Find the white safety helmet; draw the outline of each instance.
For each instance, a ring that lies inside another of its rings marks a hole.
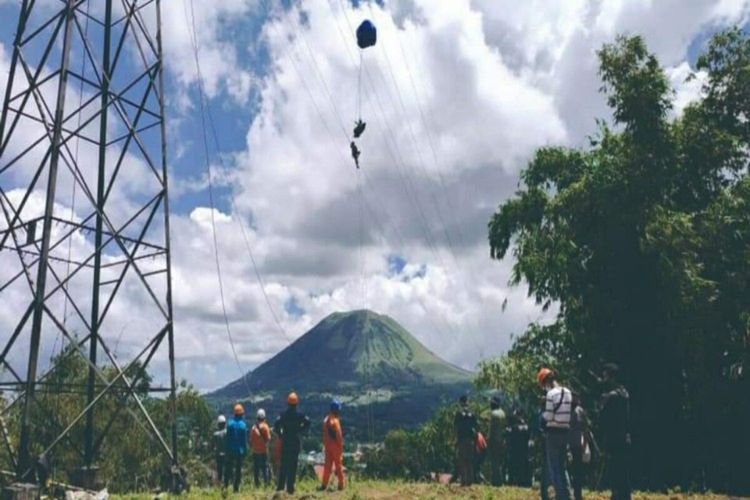
[[[218,424],[222,424],[226,423],[226,419],[224,415],[219,415],[217,421]]]
[[[259,409],[257,412],[257,419],[264,420],[266,417],[266,413],[264,409]]]

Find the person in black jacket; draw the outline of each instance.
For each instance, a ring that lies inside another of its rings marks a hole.
[[[607,475],[609,479],[613,500],[630,500],[631,494],[629,476],[629,460],[631,440],[630,433],[630,397],[628,391],[617,381],[618,371],[618,366],[612,363],[607,363],[604,367],[601,379],[605,386],[605,391],[601,397],[600,424],[604,448],[607,455]]]
[[[298,463],[298,459],[301,449],[302,438],[309,431],[310,421],[307,416],[298,412],[297,408],[299,400],[297,394],[293,392],[287,397],[288,409],[278,417],[274,425],[274,432],[281,440],[281,461],[277,486],[277,492],[285,489],[290,494],[294,494]]]
[[[527,487],[531,486],[531,472],[529,462],[529,452],[530,430],[520,411],[516,409],[511,415],[509,419],[509,426],[507,439],[508,465],[508,484],[515,486],[522,486]]]
[[[460,407],[454,419],[454,428],[456,436],[458,471],[462,486],[470,486],[474,479],[474,458],[476,438],[478,430],[478,423],[476,417],[471,411],[468,406],[468,397],[464,395],[459,399]]]

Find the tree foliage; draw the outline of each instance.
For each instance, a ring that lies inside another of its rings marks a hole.
[[[455,404],[444,406],[437,410],[431,419],[419,428],[412,431],[397,429],[390,431],[386,436],[382,447],[368,452],[363,459],[367,466],[365,472],[369,477],[380,478],[395,478],[411,480],[421,480],[429,478],[431,473],[454,473],[456,451],[455,444],[455,432],[453,426],[453,419],[459,407]],[[474,402],[471,408],[479,418],[480,430],[486,434],[488,423],[487,408]]]
[[[750,39],[736,28],[715,35],[696,67],[708,75],[701,97],[674,118],[671,91],[665,73],[640,37],[622,37],[598,51],[602,88],[613,115],[612,125],[600,121],[598,132],[585,148],[546,147],[538,150],[522,174],[522,183],[515,196],[501,205],[488,224],[492,258],[513,257],[512,284],[527,283],[530,295],[541,305],[559,304],[559,313],[553,326],[531,325],[505,357],[482,366],[479,383],[506,389],[526,399],[533,397],[533,385],[522,381],[542,364],[552,363],[590,404],[598,398],[597,381],[589,374],[605,360],[617,362],[632,396],[635,477],[641,486],[660,487],[675,485],[750,490],[746,473],[738,466],[750,445],[748,427],[737,423],[750,419],[750,381],[740,368],[747,366],[750,322]]]
[[[170,462],[135,402],[122,384],[117,384],[94,408],[94,430],[95,442],[102,441],[94,460],[100,471],[99,477],[107,481],[106,485],[112,493],[149,490],[167,485]],[[84,462],[84,440],[85,418],[73,422],[86,407],[85,385],[88,373],[88,363],[72,348],[66,348],[52,360],[55,367],[37,391],[33,404],[31,418],[33,433],[32,456],[39,456],[65,428],[73,424],[66,438],[62,439],[48,454],[53,479],[63,482],[70,482]],[[176,400],[178,420],[178,449],[181,465],[186,466],[193,484],[209,484],[209,470],[204,464],[209,458],[210,433],[213,427],[213,412],[194,388],[183,382],[179,388]],[[153,378],[137,363],[127,373],[157,429],[168,443],[170,438],[170,414],[171,398],[150,398],[148,390]],[[21,404],[14,406],[9,413],[9,436],[16,436]],[[101,371],[107,380],[113,380],[117,374],[112,367],[104,367]],[[96,392],[103,390],[104,382],[98,381]],[[4,459],[10,461],[4,448]]]
[[[561,322],[550,325],[531,324],[527,332],[517,338],[509,352],[497,358],[481,362],[474,382],[478,389],[501,389],[514,407],[527,415],[533,415],[538,412],[540,395],[536,379],[539,368],[545,366],[554,366],[561,377],[566,380],[571,380],[576,372],[570,362],[575,358],[570,352],[570,338],[563,329]]]

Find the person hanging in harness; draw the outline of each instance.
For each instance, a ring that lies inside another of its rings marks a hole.
[[[456,438],[458,474],[462,486],[470,486],[474,480],[474,460],[476,437],[478,430],[478,425],[477,418],[470,409],[468,405],[468,396],[462,395],[459,400],[460,407],[454,418],[454,429]]]
[[[230,477],[233,479],[233,492],[238,493],[241,480],[241,471],[244,460],[247,453],[247,447],[249,438],[247,425],[244,419],[244,407],[240,404],[236,404],[234,408],[234,418],[228,423],[225,440],[227,459],[224,481],[224,489],[228,488]]]
[[[270,429],[266,421],[266,414],[264,409],[259,409],[257,413],[257,419],[250,432],[250,439],[253,461],[253,472],[254,484],[256,488],[260,486],[260,480],[262,476],[265,485],[269,484],[269,478],[268,445],[271,438],[271,434]]]
[[[355,122],[355,126],[353,130],[353,137],[355,138],[359,138],[365,130],[366,126],[366,122],[365,122],[360,118]]]
[[[278,417],[274,425],[274,431],[281,440],[281,464],[278,478],[277,491],[282,491],[286,489],[287,493],[293,494],[295,490],[295,485],[302,438],[309,431],[310,421],[307,416],[298,412],[299,397],[292,391],[287,398],[288,409]]]
[[[354,159],[355,165],[358,170],[360,167],[359,163],[360,151],[354,141],[351,141],[350,146],[352,158]]]
[[[358,169],[360,168],[359,161],[359,157],[361,153],[359,149],[354,140],[350,141],[350,148],[352,157],[354,160],[356,168]],[[366,127],[366,123],[360,118],[355,123],[355,127],[353,131],[353,138],[356,139],[360,137],[364,131]]]
[[[330,412],[323,421],[322,430],[322,435],[325,457],[324,470],[320,490],[323,491],[327,490],[332,470],[335,469],[338,483],[338,491],[344,490],[345,480],[343,466],[343,433],[340,419],[341,403],[337,400],[333,400],[330,405]]]
[[[212,446],[214,451],[216,468],[216,484],[222,484],[224,480],[226,467],[226,448],[225,444],[226,434],[226,419],[224,415],[219,415],[217,419],[217,430],[213,432],[212,441]]]

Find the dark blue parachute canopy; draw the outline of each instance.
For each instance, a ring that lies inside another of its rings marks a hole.
[[[364,20],[359,26],[356,31],[357,41],[358,46],[362,49],[372,46],[376,45],[377,35],[377,31],[375,26],[370,20]]]

